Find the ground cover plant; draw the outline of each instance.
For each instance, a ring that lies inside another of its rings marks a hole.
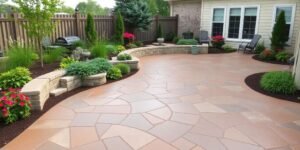
[[[122,74],[122,75],[126,75],[130,73],[131,71],[131,69],[129,65],[127,64],[121,64],[123,63],[115,65],[116,68],[120,69],[120,70]]]
[[[107,78],[113,80],[117,80],[121,78],[122,78],[122,73],[120,69],[116,67],[113,67],[109,69],[107,73]]]
[[[226,45],[222,46],[222,47],[225,52],[232,52],[236,51],[236,49],[229,45],[224,44]]]
[[[117,60],[121,61],[128,60],[132,60],[132,56],[128,54],[124,53],[126,54],[121,54],[117,56]]]
[[[290,57],[291,59],[291,54],[290,54],[286,52],[278,52],[275,56],[276,60],[279,61],[283,62],[287,62]]]
[[[65,57],[67,58],[63,58],[60,63],[60,68],[64,69],[68,67],[70,65],[78,61],[71,57]]]
[[[179,39],[177,43],[175,44],[180,45],[198,45],[198,41],[194,39]]]
[[[2,90],[6,90],[10,88],[20,88],[22,87],[32,79],[30,75],[31,74],[27,68],[19,67],[16,68],[11,70],[10,70],[6,72],[0,74],[0,87]]]
[[[260,84],[261,88],[269,92],[279,94],[291,94],[295,93],[297,89],[296,88],[292,74],[289,72],[270,72],[265,74],[264,74],[260,82]]]

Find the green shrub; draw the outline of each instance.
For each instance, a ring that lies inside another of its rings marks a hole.
[[[99,41],[95,43],[90,49],[90,50],[92,57],[96,58],[98,57],[103,58],[107,58],[108,56],[108,51],[107,53],[106,45],[107,45],[105,41]]]
[[[108,54],[109,55],[111,56],[112,54],[113,56],[118,54],[118,52],[115,46],[113,45],[106,45],[106,50]]]
[[[276,51],[279,50],[283,50],[286,43],[289,39],[288,29],[287,31],[286,29],[286,25],[285,12],[283,11],[281,11],[279,15],[276,19],[276,22],[273,28],[271,40],[271,44],[272,50]]]
[[[120,12],[121,11],[117,11],[117,18],[115,26],[115,33],[114,37],[116,41],[117,42],[122,45],[124,45],[124,40],[123,35],[125,31],[124,22],[123,18]]]
[[[163,33],[162,28],[160,23],[159,25],[156,32],[158,32],[156,34],[156,38],[163,38]]]
[[[103,58],[97,58],[92,60],[91,60],[86,63],[88,63],[94,65],[92,66],[96,66],[97,69],[96,70],[97,73],[103,73],[108,71],[112,66],[110,62]]]
[[[198,45],[198,41],[194,39],[182,39],[178,40],[179,41],[175,44],[180,45]]]
[[[60,68],[64,69],[68,67],[70,65],[76,62],[77,62],[74,58],[70,57],[66,57],[68,58],[63,58],[60,63]]]
[[[17,68],[10,70],[1,74],[0,75],[0,88],[4,90],[6,90],[10,88],[20,88],[22,87],[32,79],[30,75],[31,75],[30,71],[26,68],[21,67],[17,67]]]
[[[261,88],[267,91],[272,93],[283,94],[292,94],[296,92],[296,87],[294,83],[294,78],[293,78],[291,73],[289,72],[272,72],[264,74],[260,82],[260,84]]]
[[[73,43],[74,47],[77,48],[77,47],[86,48],[87,47],[85,42],[81,40],[79,41],[77,41]]]
[[[117,56],[117,60],[121,61],[128,60],[132,60],[132,56],[128,54],[124,53],[126,54],[121,54]]]
[[[26,47],[19,45],[21,44],[16,43],[11,46],[10,47],[7,52],[8,59],[6,65],[6,69],[13,69],[17,67],[24,67],[28,68],[33,65],[35,61],[39,59],[38,55],[35,52],[31,47]]]
[[[236,49],[229,45],[227,45],[225,44],[222,48],[227,52],[231,52],[236,51]]]
[[[107,73],[107,78],[113,80],[117,80],[121,78],[122,78],[122,74],[120,69],[115,67],[113,67],[109,69]]]
[[[139,41],[134,41],[133,44],[134,44],[138,47],[140,47],[144,46],[143,42]]]
[[[280,52],[276,54],[275,57],[277,61],[285,62],[289,61],[288,60],[291,56],[289,53],[285,52]]]
[[[274,60],[275,60],[275,52],[271,50],[265,49],[264,51],[259,54],[259,58],[265,60],[269,61]]]
[[[123,51],[127,49],[123,46],[121,45],[120,45],[119,44],[116,48],[118,53],[122,52]]]
[[[175,44],[181,39],[177,36],[176,36],[172,39],[172,43],[176,43]]]
[[[6,70],[7,58],[8,57],[0,57],[0,73],[5,71]]]
[[[114,66],[119,69],[120,69],[120,70],[122,74],[122,75],[126,75],[130,73],[131,71],[131,69],[129,65],[127,64],[118,64]]]
[[[66,68],[67,74],[67,75],[71,75],[78,76],[82,78],[83,78],[100,73],[103,73],[108,71],[112,66],[106,59],[101,58],[97,58],[86,62],[76,62],[70,65]]]
[[[138,48],[138,46],[137,45],[133,43],[130,43],[125,46],[129,49]]]
[[[170,32],[166,34],[165,37],[165,41],[170,42],[174,41],[173,40],[176,36],[177,35],[173,32]],[[172,43],[177,43],[177,41],[176,41]]]
[[[31,104],[29,97],[19,92],[19,90],[13,89],[9,89],[9,91],[5,92],[4,93],[2,97],[0,97],[0,121],[2,120],[7,124],[9,124],[17,121],[17,120],[26,118],[30,116]]]
[[[44,56],[43,59],[43,60],[45,64],[50,64],[58,61],[62,61],[61,60],[64,56],[67,50],[64,48],[56,48],[54,49],[50,49],[46,50],[43,56]]]
[[[97,34],[96,32],[94,19],[92,15],[91,14],[87,14],[86,24],[85,29],[86,39],[89,46],[94,44],[96,42],[97,38]]]
[[[259,54],[265,50],[266,48],[264,44],[264,42],[261,42],[260,44],[259,42],[255,49],[255,54]]]

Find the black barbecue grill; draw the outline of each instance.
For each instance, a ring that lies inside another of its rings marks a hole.
[[[55,40],[55,45],[57,45],[68,48],[68,49],[72,49],[71,50],[76,48],[74,45],[75,43],[80,41],[80,38],[76,36],[67,36],[65,37],[60,37]]]

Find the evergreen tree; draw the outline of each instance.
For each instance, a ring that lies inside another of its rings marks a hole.
[[[88,14],[87,17],[85,29],[86,35],[86,40],[89,46],[90,46],[95,43],[95,42],[97,39],[97,35],[95,27],[94,19],[92,15],[90,14]]]
[[[127,31],[132,32],[134,32],[135,29],[147,30],[152,21],[152,16],[149,10],[149,8],[147,4],[144,0],[116,0],[116,3],[115,12],[120,11],[120,12],[124,19],[124,21]]]
[[[273,50],[283,49],[286,43],[289,39],[288,34],[286,28],[285,12],[283,11],[282,10],[277,18],[275,25],[274,24],[271,40],[271,46]]]
[[[163,38],[163,34],[161,24],[159,24],[157,31],[157,38]]]
[[[124,40],[123,35],[125,31],[123,30],[125,30],[124,27],[124,23],[123,18],[120,12],[121,11],[117,11],[117,18],[115,28],[115,40],[121,44],[122,45],[124,45]]]

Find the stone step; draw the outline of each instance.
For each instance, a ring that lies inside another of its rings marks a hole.
[[[67,88],[58,88],[56,89],[55,89],[50,92],[50,96],[54,96],[55,97],[67,92],[68,91]]]

